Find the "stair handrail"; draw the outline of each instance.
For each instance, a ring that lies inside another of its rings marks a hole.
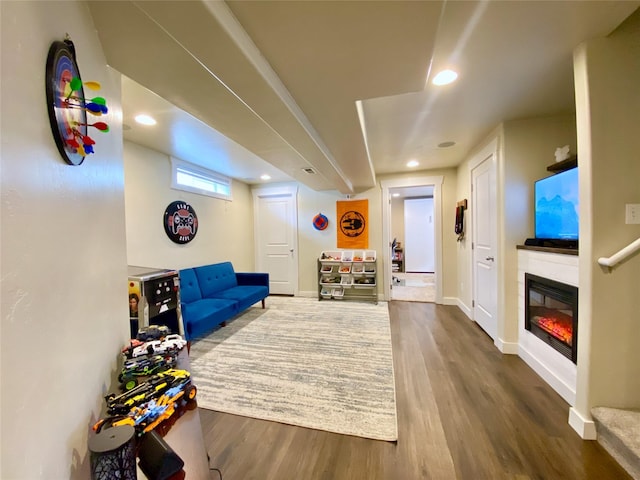
[[[634,241],[614,254],[609,257],[600,257],[598,260],[599,265],[606,267],[610,269],[612,268],[636,252],[640,250],[640,237]]]

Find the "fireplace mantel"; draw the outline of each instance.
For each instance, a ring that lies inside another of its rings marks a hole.
[[[572,406],[575,404],[577,375],[577,367],[572,361],[564,356],[530,332],[525,329],[525,273],[527,273],[577,287],[579,282],[577,253],[574,249],[570,252],[552,252],[550,248],[518,246],[519,319],[518,355],[533,369],[560,395]]]
[[[578,249],[563,248],[547,247],[535,246],[521,245],[517,245],[515,249],[522,250],[538,251],[541,252],[558,254],[569,255],[573,255],[577,256],[579,253]]]

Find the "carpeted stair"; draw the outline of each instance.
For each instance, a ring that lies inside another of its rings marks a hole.
[[[594,407],[591,411],[596,425],[598,442],[606,449],[635,480],[640,480],[640,409],[620,409],[605,407]]]

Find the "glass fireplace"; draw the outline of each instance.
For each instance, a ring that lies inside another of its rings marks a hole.
[[[576,364],[577,361],[578,294],[578,288],[531,274],[525,273],[525,328]]]

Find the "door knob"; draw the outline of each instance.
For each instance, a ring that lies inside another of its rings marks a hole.
[[[492,256],[488,256],[490,257],[486,257],[486,261],[492,261],[492,262],[494,261],[494,257]]]

